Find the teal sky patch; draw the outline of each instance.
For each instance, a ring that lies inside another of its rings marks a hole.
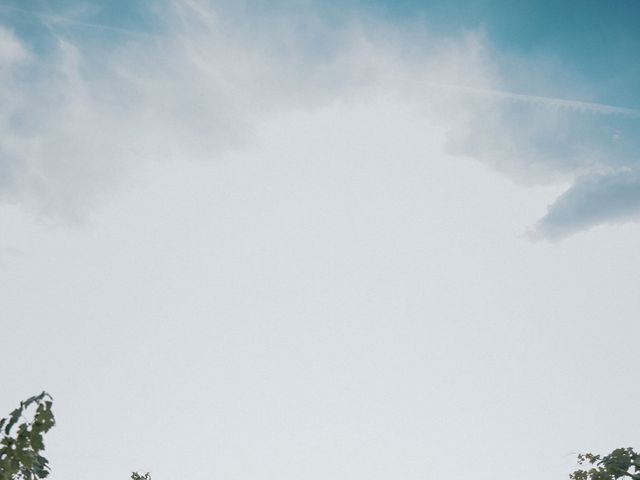
[[[636,0],[619,0],[612,2],[593,0],[571,0],[563,2],[544,0],[517,2],[506,0],[464,0],[453,2],[442,0],[338,0],[329,1],[295,0],[247,0],[243,2],[222,2],[223,8],[258,17],[315,11],[331,22],[342,22],[360,15],[380,17],[392,23],[420,22],[430,32],[453,37],[469,30],[481,29],[494,49],[504,54],[507,62],[520,63],[520,70],[514,70],[513,86],[522,93],[556,96],[585,94],[575,88],[574,83],[589,83],[589,98],[575,97],[581,100],[613,104],[633,108],[640,108],[640,63],[637,59],[640,51],[640,3]],[[31,15],[8,8],[25,9],[45,15],[70,15],[82,21],[114,28],[142,32],[153,31],[156,17],[148,12],[149,3],[138,0],[113,0],[109,2],[79,2],[75,0],[35,0],[27,4],[19,0],[8,0],[0,10],[4,23],[24,32],[29,31],[36,37],[42,34]],[[527,61],[545,63],[554,67],[556,78],[543,82],[528,82]],[[81,24],[76,24],[77,34],[96,35],[88,27],[84,33]]]

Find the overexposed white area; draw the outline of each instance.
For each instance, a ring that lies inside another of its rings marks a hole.
[[[8,412],[18,400],[46,388],[54,397],[58,425],[46,438],[54,479],[124,479],[132,469],[151,471],[154,479],[404,479],[507,479],[530,480],[565,478],[574,463],[573,451],[610,449],[639,443],[634,423],[640,389],[636,381],[640,269],[638,225],[599,227],[556,244],[533,242],[524,234],[563,187],[524,189],[472,159],[445,154],[448,126],[405,98],[374,89],[309,110],[287,111],[255,124],[252,143],[217,154],[210,162],[169,160],[146,168],[126,181],[87,221],[76,225],[48,221],[17,204],[0,205],[0,284],[3,374],[0,411]]]

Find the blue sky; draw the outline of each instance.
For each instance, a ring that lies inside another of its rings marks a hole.
[[[318,9],[337,21],[349,16],[364,13],[379,16],[397,24],[418,22],[430,31],[447,36],[456,36],[467,30],[483,29],[490,43],[502,54],[508,57],[515,56],[547,59],[563,67],[556,85],[548,85],[543,88],[533,82],[526,82],[526,73],[515,88],[526,93],[549,95],[571,95],[570,82],[592,82],[595,89],[592,101],[640,108],[640,67],[634,53],[640,49],[640,35],[637,28],[637,20],[640,16],[640,5],[634,0],[612,2],[571,0],[566,2],[542,1],[515,2],[507,0],[422,1],[406,0],[392,1],[374,0],[353,0],[328,2],[294,1],[270,2],[257,0],[247,2],[247,10],[273,11],[274,2],[282,10]]]
[[[435,1],[431,2],[165,0],[161,1],[5,0],[0,6],[0,315],[6,388],[0,392],[0,414],[43,387],[55,395],[58,423],[47,443],[55,480],[91,471],[96,480],[126,478],[132,469],[151,470],[154,480],[181,478],[402,480],[469,477],[469,470],[452,471],[463,453],[475,479],[515,478],[522,480],[566,478],[578,451],[602,451],[639,443],[635,424],[640,383],[636,381],[640,269],[640,92],[638,2]]]
[[[529,93],[553,95],[571,93],[563,82],[588,81],[597,85],[593,101],[640,108],[640,94],[637,87],[640,82],[640,68],[634,54],[640,47],[640,36],[637,31],[637,20],[640,15],[640,5],[634,0],[611,2],[573,0],[561,3],[541,0],[525,2],[467,0],[458,2],[401,0],[390,2],[379,0],[352,0],[325,2],[283,0],[275,1],[250,0],[242,3],[234,2],[225,8],[240,10],[250,15],[276,15],[283,12],[301,12],[316,11],[337,22],[362,14],[379,16],[395,23],[412,23],[418,21],[431,31],[446,35],[457,35],[466,30],[484,29],[490,42],[505,55],[548,58],[562,66],[564,78],[559,78],[557,88],[548,87],[542,92],[536,84],[517,85]],[[11,0],[4,4],[35,11],[58,13],[88,6],[95,23],[143,31],[154,28],[144,1],[112,1],[104,4],[71,0],[37,0],[27,3]],[[21,21],[19,14],[11,18],[19,25]]]

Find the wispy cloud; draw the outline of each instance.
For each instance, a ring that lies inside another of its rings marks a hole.
[[[30,18],[32,21],[41,23],[52,27],[77,26],[83,27],[121,34],[136,36],[148,37],[153,35],[143,31],[124,28],[118,26],[82,20],[81,17],[69,15],[63,15],[22,8],[11,5],[0,5],[0,13],[16,13]]]
[[[184,0],[165,1],[161,15],[156,18],[157,32],[152,36],[127,35],[110,36],[111,29],[73,17],[38,17],[56,24],[47,24],[49,43],[42,51],[29,48],[29,38],[20,38],[5,27],[2,31],[0,50],[8,52],[2,58],[3,81],[0,95],[13,100],[3,103],[1,112],[0,167],[3,172],[0,196],[6,201],[17,202],[49,217],[79,220],[106,194],[128,179],[128,173],[159,159],[214,160],[221,151],[246,146],[259,122],[282,110],[315,108],[359,92],[370,85],[394,88],[396,80],[389,80],[388,71],[396,71],[408,79],[416,65],[424,77],[435,63],[448,74],[466,70],[481,79],[474,43],[463,39],[432,43],[432,51],[414,63],[403,50],[413,40],[394,26],[360,18],[338,27],[311,13],[266,19],[228,19],[208,2]],[[84,27],[95,28],[107,36],[88,42],[84,41]],[[83,26],[80,37],[73,26]]]

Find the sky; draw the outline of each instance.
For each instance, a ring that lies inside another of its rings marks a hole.
[[[57,425],[46,438],[53,479],[126,478],[132,470],[150,471],[154,478],[300,479],[565,478],[576,465],[575,453],[638,445],[635,340],[638,336],[640,265],[640,88],[638,1],[466,1],[168,0],[157,1],[3,0],[0,4],[0,316],[4,385],[0,392],[0,417],[21,400],[44,389],[53,395]]]

